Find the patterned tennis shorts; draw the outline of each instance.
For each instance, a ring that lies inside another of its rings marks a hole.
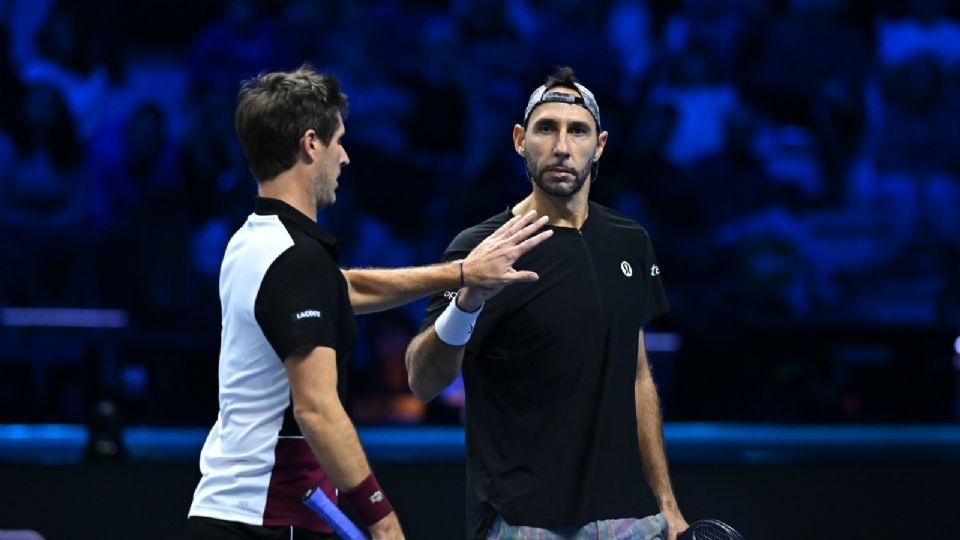
[[[505,522],[502,517],[498,516],[487,533],[486,540],[665,540],[667,536],[667,522],[661,513],[640,519],[623,519],[605,520],[589,523],[581,528],[545,529],[523,526],[514,526]]]

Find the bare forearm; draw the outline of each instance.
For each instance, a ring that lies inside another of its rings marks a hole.
[[[645,477],[656,497],[661,510],[676,509],[677,505],[670,480],[664,446],[660,405],[656,387],[648,373],[646,377],[638,377],[635,383],[635,390],[637,429],[642,460],[642,465]]]
[[[432,327],[413,339],[407,350],[406,361],[408,373],[408,383],[413,393],[422,401],[429,401],[433,399],[455,380],[460,371],[464,354],[464,347],[446,344],[438,338],[435,331]]]
[[[393,308],[445,289],[454,289],[460,286],[460,269],[459,262],[456,261],[437,265],[391,269],[360,269],[342,270],[348,283],[350,300],[355,312],[359,314],[377,312]]]
[[[331,398],[324,403],[316,405],[310,409],[296,411],[296,418],[304,436],[324,470],[336,487],[342,491],[349,491],[358,485],[372,473],[362,448],[355,428],[338,400]]]

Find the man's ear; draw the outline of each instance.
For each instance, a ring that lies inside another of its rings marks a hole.
[[[320,142],[316,135],[315,129],[307,129],[304,133],[300,140],[300,149],[306,157],[307,156],[313,157],[314,154],[318,149]]]
[[[524,152],[525,136],[525,130],[522,125],[516,124],[513,129],[513,138],[514,142],[515,150],[518,154],[522,156]]]
[[[598,144],[594,156],[594,160],[599,160],[603,153],[608,136],[608,132],[603,130],[598,137]]]

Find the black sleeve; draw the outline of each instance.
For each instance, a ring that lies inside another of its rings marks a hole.
[[[284,360],[292,353],[300,348],[322,346],[336,348],[337,307],[341,301],[339,283],[341,275],[332,258],[324,252],[322,247],[296,245],[279,256],[266,272],[255,302],[255,317],[265,336],[279,357]]]
[[[649,235],[644,230],[643,239],[643,253],[641,258],[644,262],[644,275],[647,282],[646,289],[646,301],[643,306],[643,310],[641,318],[641,326],[653,319],[669,311],[669,307],[654,249]]]

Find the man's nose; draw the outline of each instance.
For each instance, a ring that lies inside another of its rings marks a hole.
[[[340,162],[340,166],[343,167],[349,165],[350,161],[350,160],[347,153],[345,149],[342,149],[342,154]]]
[[[554,150],[554,154],[557,156],[570,156],[569,145],[567,141],[567,136],[565,132],[560,132],[558,135]]]

